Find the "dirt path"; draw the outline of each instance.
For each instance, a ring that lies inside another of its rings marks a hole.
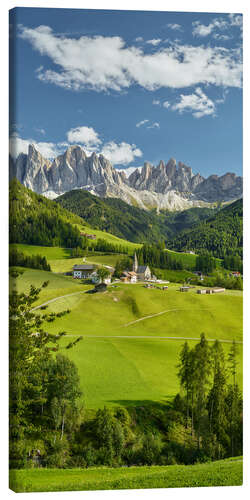
[[[99,339],[111,338],[114,339],[144,339],[165,341],[168,340],[195,340],[199,341],[200,337],[196,338],[190,337],[172,337],[168,336],[164,337],[149,336],[121,336],[115,335],[111,336],[105,335],[104,336],[98,335],[83,335],[84,340],[85,338],[92,339],[90,338]],[[234,340],[221,339],[207,339],[209,338],[205,339],[209,342],[214,342],[217,340],[220,342],[225,343],[232,343],[233,341]],[[66,334],[65,337],[77,337],[81,334]],[[236,344],[241,344],[244,342],[240,341],[235,341]]]
[[[31,311],[34,311],[44,306],[54,302],[61,299],[72,296],[79,294],[86,293],[86,290],[82,290],[84,291],[75,292],[54,298],[49,300],[44,303],[37,306],[31,309]]]
[[[186,310],[186,307],[185,309],[175,308],[176,309],[172,309],[161,311],[161,312],[146,316],[143,317],[125,324],[122,326],[124,327],[131,326],[129,325],[135,324],[141,321],[154,317],[159,316],[166,313],[174,311]]]

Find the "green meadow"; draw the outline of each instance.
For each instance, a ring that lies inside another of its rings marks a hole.
[[[78,226],[81,231],[81,232],[85,232],[88,234],[92,234],[96,235],[96,239],[103,239],[108,242],[116,245],[120,245],[128,248],[129,251],[132,252],[137,248],[141,247],[142,245],[138,243],[134,243],[129,241],[122,238],[120,238],[110,233],[96,229],[93,229],[87,226],[82,225],[84,226]]]
[[[95,408],[118,405],[133,406],[149,404],[154,401],[165,402],[172,399],[180,389],[177,374],[178,355],[186,338],[192,347],[199,339],[202,331],[210,341],[216,339],[224,341],[223,346],[227,354],[233,339],[238,342],[239,357],[238,382],[242,387],[242,308],[242,292],[229,290],[222,294],[206,295],[198,295],[195,288],[186,293],[179,292],[179,284],[171,283],[166,291],[160,289],[145,289],[142,284],[129,285],[123,284],[108,286],[108,291],[102,294],[92,294],[84,293],[93,286],[80,284],[78,280],[43,271],[27,270],[18,279],[18,290],[27,292],[30,282],[39,287],[43,281],[49,280],[48,288],[43,289],[38,304],[42,304],[52,299],[57,299],[48,304],[48,311],[58,312],[70,308],[69,314],[48,325],[48,331],[55,333],[62,330],[67,332],[68,336],[61,341],[62,349],[77,365],[80,376],[85,408]],[[83,340],[70,350],[65,349],[69,342],[79,335],[83,336]]]
[[[110,468],[104,467],[84,469],[48,469],[10,470],[10,488],[16,492],[35,492],[101,490],[155,488],[198,487],[215,486],[238,486],[242,485],[243,479],[243,462],[241,457],[236,457],[236,459],[228,459],[204,464],[200,464],[185,466],[180,465],[162,466],[153,466]]]

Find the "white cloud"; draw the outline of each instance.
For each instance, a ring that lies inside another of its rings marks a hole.
[[[170,105],[169,101],[164,101],[163,103],[163,107],[168,108],[170,107]]]
[[[142,42],[143,41],[143,37],[140,36],[134,39],[136,40],[134,41],[138,42]]]
[[[9,147],[10,153],[13,158],[17,158],[20,153],[28,154],[28,148],[30,144],[33,144],[38,151],[46,158],[53,158],[60,154],[62,151],[59,145],[51,142],[38,142],[31,139],[23,139],[16,134],[11,134],[9,142]]]
[[[192,32],[194,36],[198,36],[203,37],[207,36],[212,33],[213,30],[218,29],[223,29],[221,30],[228,28],[228,22],[223,19],[220,19],[216,18],[208,25],[204,25],[199,22],[201,21],[195,21],[192,23],[193,27],[193,31]]]
[[[141,121],[136,124],[137,129],[138,128],[147,123],[148,122],[150,121],[147,119],[145,119]]]
[[[161,39],[150,39],[152,40],[147,40],[146,43],[149,44],[154,45],[152,46],[157,46],[161,41]]]
[[[242,28],[243,22],[243,18],[242,14],[229,14],[229,21],[232,27],[233,26],[237,26],[241,28]]]
[[[114,164],[122,165],[126,165],[130,163],[137,157],[142,157],[142,151],[133,144],[131,145],[125,142],[118,144],[112,141],[105,144],[102,149],[101,153]]]
[[[236,14],[229,14],[227,18],[222,19],[216,18],[212,20],[210,24],[206,25],[201,24],[199,20],[192,23],[193,27],[193,32],[192,32],[194,36],[205,37],[211,34],[215,30],[223,30],[228,29],[232,26],[236,26],[242,29],[243,20],[242,15]],[[212,35],[215,39],[226,40],[230,39],[231,36],[216,33]]]
[[[174,23],[171,23],[167,24],[167,27],[173,30],[182,31],[182,28],[180,24]]]
[[[32,47],[42,55],[48,57],[57,66],[47,69],[41,66],[37,71],[37,76],[41,81],[54,84],[70,90],[80,90],[86,88],[98,91],[106,91],[111,90],[120,91],[126,89],[135,84],[152,91],[161,87],[182,88],[200,84],[210,84],[228,87],[241,87],[242,67],[238,52],[221,47],[183,45],[177,44],[156,50],[152,53],[145,53],[142,48],[132,46],[128,47],[123,39],[117,36],[110,37],[98,36],[93,37],[83,36],[77,39],[54,34],[50,27],[42,27],[33,28],[20,27],[20,36],[31,43]]]
[[[33,144],[37,150],[41,153],[44,158],[52,159],[61,154],[73,143],[78,143],[83,147],[87,156],[90,156],[94,151],[98,154],[102,154],[114,164],[123,165],[127,165],[133,161],[137,157],[142,157],[142,151],[134,144],[129,144],[125,142],[117,143],[115,141],[111,141],[102,145],[102,149],[100,149],[102,141],[99,139],[99,135],[90,127],[77,127],[70,130],[66,134],[68,141],[63,141],[56,144],[51,142],[38,142],[32,139],[22,139],[17,133],[13,133],[10,137],[9,144],[10,153],[13,158],[17,158],[20,153],[28,153],[29,144]]]
[[[216,33],[214,33],[213,36],[213,38],[217,40],[221,40],[226,41],[232,39],[232,37],[228,35]]]
[[[154,123],[146,127],[149,129],[160,128],[160,124],[158,122],[154,122]]]
[[[180,94],[180,99],[178,103],[173,105],[171,109],[182,113],[186,111],[191,113],[196,118],[200,118],[204,116],[211,115],[215,115],[215,106],[214,102],[210,99],[208,97],[202,90],[199,86],[194,93],[187,95]]]
[[[154,99],[152,102],[153,105],[161,105],[160,100]]]
[[[102,141],[100,139],[97,132],[91,127],[84,126],[80,126],[75,128],[70,129],[67,133],[67,138],[70,143],[77,143],[85,145],[88,148],[92,148],[97,146],[101,144]]]

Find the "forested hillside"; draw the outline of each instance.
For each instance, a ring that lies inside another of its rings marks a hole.
[[[215,257],[223,258],[227,255],[238,255],[242,256],[243,236],[243,200],[240,199],[220,210],[215,216],[204,221],[198,224],[193,228],[188,230],[183,231],[169,242],[168,247],[177,250],[196,250],[197,254],[200,251],[205,249],[212,252]]]
[[[135,242],[141,242],[148,241],[152,242],[164,239],[172,234],[168,228],[164,223],[164,216],[157,216],[157,214],[148,212],[144,210],[129,205],[120,199],[110,198],[102,199],[87,192],[82,190],[73,190],[57,198],[56,201],[63,207],[71,211],[81,217],[90,224],[93,228],[107,231],[115,235],[129,240]]]
[[[46,246],[57,246],[74,247],[81,246],[80,230],[75,226],[83,221],[73,214],[62,208],[59,204],[33,192],[25,187],[15,179],[10,184],[10,192],[9,196],[10,204],[9,222],[10,232],[10,243],[25,243]]]
[[[107,198],[103,199],[93,195],[86,191],[82,190],[73,190],[55,199],[60,205],[81,217],[91,225],[94,229],[101,229],[134,242],[142,242],[154,243],[160,240],[168,241],[168,239],[173,237],[179,231],[190,227],[199,222],[209,217],[214,213],[214,209],[202,208],[194,208],[180,212],[176,212],[162,211],[157,215],[155,211],[149,212],[129,205],[120,199],[112,198]]]

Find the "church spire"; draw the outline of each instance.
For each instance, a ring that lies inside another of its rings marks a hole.
[[[137,273],[138,267],[138,262],[136,253],[136,251],[134,255],[133,266],[133,272]]]

